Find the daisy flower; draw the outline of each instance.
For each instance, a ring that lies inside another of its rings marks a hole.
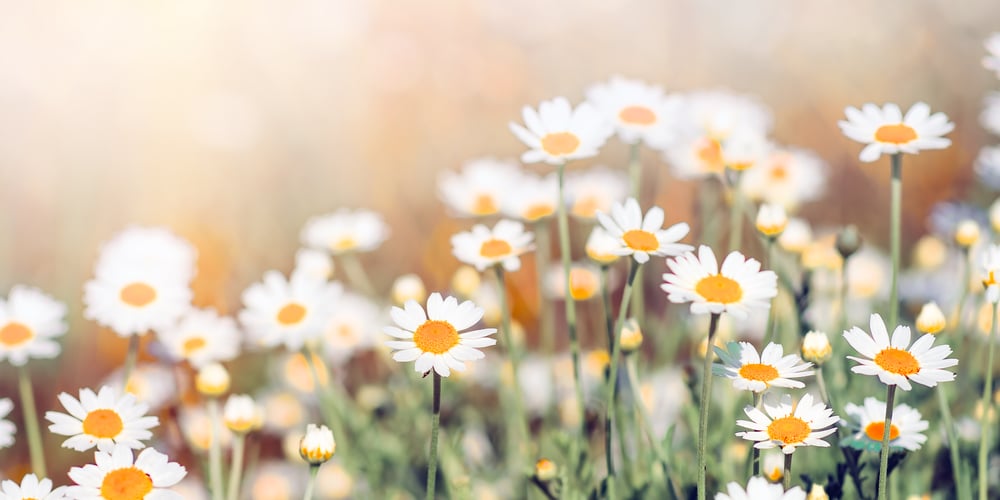
[[[585,245],[585,250],[588,257],[599,264],[604,265],[610,265],[616,261],[621,257],[616,253],[619,248],[619,239],[611,235],[599,225],[594,227]]]
[[[84,289],[85,317],[113,330],[119,336],[141,335],[150,330],[156,331],[168,328],[189,309],[192,296],[190,288],[175,275],[160,268],[134,268],[124,262],[120,266],[107,263],[96,278],[86,283]]]
[[[798,486],[792,488],[786,491],[781,484],[771,484],[763,477],[755,476],[750,478],[745,489],[736,482],[731,482],[728,484],[725,492],[717,493],[715,500],[806,500],[806,493]]]
[[[629,79],[616,75],[609,82],[592,85],[587,91],[587,100],[613,125],[620,139],[629,144],[646,143],[655,147],[668,144],[673,132],[671,123],[679,115],[682,104],[679,97],[666,95],[661,87],[648,84],[639,80]]]
[[[462,217],[481,217],[497,214],[506,203],[507,197],[516,190],[511,189],[521,177],[521,172],[516,163],[490,158],[480,158],[465,163],[460,172],[445,171],[438,175],[438,183],[439,195],[448,209],[455,214]]]
[[[384,314],[377,305],[368,298],[362,295],[350,292],[344,292],[338,300],[338,306],[328,320],[324,329],[322,347],[325,358],[337,364],[345,363],[354,353],[372,347],[375,343],[377,332],[377,325],[382,323],[382,318]]]
[[[409,300],[403,308],[393,307],[390,314],[397,326],[385,326],[383,332],[399,340],[385,342],[391,348],[397,350],[393,355],[393,359],[400,362],[415,361],[415,372],[426,373],[433,369],[438,375],[449,377],[451,369],[465,370],[465,361],[481,360],[485,355],[478,349],[496,344],[496,340],[487,336],[497,332],[494,327],[462,332],[476,324],[483,316],[484,310],[470,301],[459,302],[453,297],[444,298],[438,293],[434,293],[428,298],[426,311],[415,301]]]
[[[715,346],[715,351],[723,363],[713,365],[713,374],[731,379],[736,390],[747,390],[760,393],[771,387],[800,388],[806,387],[802,382],[792,379],[805,377],[814,374],[811,369],[812,363],[803,362],[799,356],[794,354],[783,355],[783,348],[781,344],[769,343],[759,355],[753,345],[748,342],[729,342],[725,350]]]
[[[903,153],[916,154],[923,149],[943,149],[950,145],[952,141],[942,136],[953,130],[954,126],[944,113],[939,112],[932,115],[929,107],[926,103],[918,102],[911,107],[904,117],[898,105],[889,103],[880,108],[873,103],[864,104],[861,109],[846,107],[845,112],[848,119],[837,122],[846,137],[868,145],[860,152],[859,159],[864,162],[873,162],[883,154],[891,154]]]
[[[132,269],[151,269],[160,271],[172,277],[181,283],[186,284],[193,278],[196,270],[197,251],[190,243],[163,227],[150,227],[132,226],[118,233],[109,241],[102,246],[96,269],[96,276],[101,277],[106,270],[116,274],[121,268]]]
[[[562,164],[570,160],[586,158],[596,156],[599,150],[614,131],[592,104],[585,102],[573,109],[565,97],[558,97],[552,100],[541,102],[538,111],[528,106],[523,107],[522,114],[526,127],[510,122],[510,129],[530,150],[522,154],[521,161],[525,163],[545,162],[554,165]]]
[[[765,159],[743,174],[740,186],[749,198],[759,203],[766,203],[784,207],[788,211],[794,211],[803,204],[820,198],[823,194],[826,184],[828,166],[821,158],[811,151],[797,148],[783,148],[771,152]]]
[[[152,448],[143,449],[137,457],[133,457],[133,452],[127,445],[117,445],[106,451],[95,452],[94,464],[71,468],[68,475],[76,484],[66,488],[67,496],[79,500],[184,500],[180,494],[166,489],[181,481],[186,474],[186,468],[176,463],[170,462],[168,457]]]
[[[996,146],[984,146],[979,152],[974,163],[974,170],[979,180],[991,189],[995,191],[1000,190],[1000,147]]]
[[[792,454],[798,446],[810,446],[829,447],[829,443],[821,439],[837,431],[835,425],[841,420],[833,414],[833,410],[821,402],[814,404],[812,395],[806,393],[797,404],[793,405],[791,396],[787,394],[783,395],[777,405],[773,405],[773,398],[765,398],[763,405],[764,411],[749,405],[745,406],[744,411],[750,420],[738,420],[736,424],[749,430],[736,433],[736,436],[755,442],[754,448],[765,449],[779,447],[784,454]]]
[[[599,293],[602,280],[600,270],[592,264],[584,262],[571,264],[569,284],[570,294],[574,300],[580,302],[588,300],[594,297]],[[566,297],[566,276],[562,268],[553,267],[548,270],[544,284],[543,291],[546,297],[561,300]]]
[[[6,301],[0,298],[0,361],[6,359],[16,366],[24,366],[29,359],[48,359],[56,357],[60,351],[60,346],[54,339],[65,334],[68,328],[65,319],[67,310],[66,305],[54,299],[39,289],[16,284],[11,290]]]
[[[664,230],[662,226],[664,221],[664,212],[662,208],[655,206],[648,210],[644,217],[636,199],[630,198],[623,204],[612,205],[610,217],[602,211],[597,213],[598,220],[608,234],[619,239],[618,248],[613,252],[621,256],[632,255],[639,264],[647,263],[650,255],[663,256],[672,256],[693,250],[690,245],[676,243],[688,234],[689,226],[685,223],[678,223]]]
[[[1000,136],[1000,92],[992,92],[985,97],[984,104],[984,108],[980,115],[980,123],[987,131]]]
[[[229,317],[221,316],[213,309],[191,309],[175,324],[169,328],[159,332],[157,336],[173,359],[180,361],[186,360],[196,369],[211,363],[232,360],[239,354],[241,339],[235,320]]]
[[[604,167],[596,167],[585,171],[569,173],[566,177],[566,196],[569,210],[571,214],[577,217],[587,219],[594,219],[598,211],[608,212],[612,205],[625,200],[628,196],[629,188],[627,174],[621,170],[614,170]]]
[[[310,218],[306,223],[301,232],[300,238],[303,245],[314,249],[327,251],[334,255],[359,252],[368,252],[375,249],[388,238],[389,229],[381,215],[373,211],[361,209],[356,210],[340,209],[333,213]]]
[[[0,449],[8,448],[14,444],[15,440],[16,426],[5,418],[9,415],[13,408],[13,403],[11,399],[7,398],[0,399]]]
[[[53,489],[53,484],[51,480],[47,478],[40,479],[34,474],[27,474],[22,477],[20,484],[10,480],[5,480],[0,487],[0,499],[7,500],[62,500],[66,498],[65,493],[65,487],[61,487]]]
[[[502,219],[491,229],[479,224],[472,227],[471,231],[457,233],[451,237],[452,251],[456,258],[463,263],[475,266],[477,270],[482,271],[492,266],[501,264],[506,271],[517,271],[520,267],[520,255],[533,249],[533,233],[525,232],[523,223],[510,220]]]
[[[553,174],[541,177],[525,171],[518,180],[515,189],[511,189],[502,200],[504,204],[502,210],[505,215],[529,222],[535,222],[549,217],[556,213],[558,206],[558,188],[557,177]]]
[[[157,416],[146,416],[148,408],[145,404],[138,403],[132,394],[121,395],[111,387],[103,385],[96,395],[90,388],[81,389],[79,401],[66,393],[61,393],[58,398],[69,414],[52,411],[47,412],[45,418],[53,424],[48,427],[50,431],[56,434],[70,436],[61,446],[79,451],[84,451],[96,446],[101,451],[111,450],[117,443],[136,449],[146,447],[141,441],[151,439],[152,433],[148,430],[160,424]]]
[[[998,79],[1000,76],[1000,33],[992,33],[984,42],[984,46],[988,53],[982,60],[983,67],[996,73]]]
[[[849,402],[844,408],[848,419],[841,423],[857,432],[852,436],[863,448],[875,451],[880,449],[884,431],[886,404],[873,397],[866,397],[862,407]],[[894,406],[890,429],[890,447],[897,447],[912,451],[918,450],[928,438],[921,433],[929,428],[929,423],[921,418],[920,413],[915,409],[905,404]]]
[[[343,292],[339,283],[296,275],[289,281],[278,271],[268,271],[260,282],[252,285],[243,292],[242,299],[245,307],[239,314],[239,319],[249,334],[260,346],[271,347],[282,344],[290,351],[296,351],[302,348],[306,341],[317,338],[322,335],[323,330],[332,312],[332,307]]]
[[[336,445],[333,433],[327,426],[323,425],[318,426],[314,424],[308,424],[305,435],[300,439],[299,450],[300,456],[311,465],[319,465],[329,460],[334,454],[336,449]]]
[[[931,347],[935,339],[934,335],[925,334],[910,346],[911,335],[910,328],[902,325],[896,326],[890,340],[884,321],[879,314],[872,314],[870,320],[871,335],[856,326],[844,333],[844,337],[852,347],[865,358],[848,356],[848,358],[861,364],[852,367],[852,372],[865,375],[877,375],[885,385],[897,385],[904,390],[911,390],[911,381],[933,388],[940,382],[955,380],[955,374],[944,369],[958,364],[958,360],[948,358],[952,351],[950,347],[946,345]]]
[[[301,248],[296,252],[294,269],[292,274],[302,274],[316,279],[329,280],[333,274],[334,268],[334,263],[332,258],[328,252],[324,250],[318,250],[310,248]]]
[[[747,259],[739,252],[731,252],[724,261],[720,271],[713,251],[709,247],[701,245],[697,255],[690,253],[666,261],[671,272],[663,274],[664,283],[661,287],[668,295],[668,300],[675,303],[691,302],[691,312],[695,314],[714,314],[729,313],[739,318],[745,318],[751,309],[766,309],[770,307],[770,302],[777,294],[777,275],[771,271],[760,271],[760,263],[753,259]]]
[[[986,291],[985,296],[990,303],[995,304],[1000,300],[1000,283],[997,282],[1000,277],[1000,245],[994,245],[987,247],[982,257],[982,268],[984,275],[982,282]]]
[[[119,391],[123,391],[135,396],[137,401],[147,405],[151,413],[155,413],[166,405],[176,401],[178,394],[178,386],[173,369],[163,364],[157,363],[138,363],[131,372],[127,384],[123,388],[124,378],[124,368],[119,369],[112,373],[103,383]]]

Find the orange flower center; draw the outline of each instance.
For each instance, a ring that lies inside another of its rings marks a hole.
[[[882,350],[874,357],[874,362],[886,371],[899,375],[907,376],[915,374],[920,371],[920,365],[914,356],[907,351],[891,347]]]
[[[541,140],[541,145],[543,150],[550,155],[555,156],[559,156],[571,154],[577,150],[580,144],[580,140],[575,134],[568,132],[558,132],[545,135]]]
[[[639,106],[629,106],[622,109],[619,114],[619,119],[626,124],[637,125],[650,125],[656,122],[656,116],[654,112],[647,107]]]
[[[878,142],[897,144],[905,144],[917,139],[918,135],[913,128],[905,124],[884,125],[878,128],[875,133],[875,138]]]
[[[34,333],[30,328],[23,324],[18,322],[9,322],[0,329],[0,344],[9,347],[14,347],[27,342],[34,337]]]
[[[153,483],[151,478],[143,471],[133,466],[114,470],[106,474],[103,480],[101,488],[101,495],[104,499],[111,500],[142,500],[149,493],[153,490]]]
[[[277,322],[284,326],[289,326],[297,324],[303,320],[307,311],[305,307],[300,304],[293,302],[291,302],[282,307],[277,314]]]
[[[739,283],[727,277],[720,275],[715,275],[702,278],[695,287],[695,292],[702,296],[706,301],[711,302],[726,304],[738,302],[742,297],[743,292]]]
[[[587,269],[575,268],[570,271],[570,294],[576,300],[580,301],[592,298],[599,285],[596,276]]]
[[[120,298],[124,303],[134,307],[143,307],[153,302],[156,298],[157,294],[154,288],[147,284],[139,282],[135,282],[127,285],[120,290]]]
[[[447,352],[459,343],[459,335],[456,329],[448,322],[439,320],[428,320],[418,327],[414,333],[413,340],[417,348],[424,352],[429,352],[435,354],[442,354]]]
[[[114,438],[120,434],[123,429],[123,423],[121,418],[116,411],[109,409],[98,409],[90,412],[83,421],[82,425],[84,433],[93,436],[100,438]]]
[[[785,166],[781,165],[775,165],[770,171],[770,176],[772,180],[779,181],[785,180],[788,176],[788,172]]]
[[[705,165],[703,165],[709,172],[721,172],[724,167],[721,145],[718,141],[704,136],[695,143],[695,149],[697,158]]]
[[[648,252],[657,250],[660,245],[658,240],[654,234],[650,232],[642,230],[628,230],[622,237],[626,245],[633,250]]]
[[[492,195],[487,194],[479,194],[473,202],[471,211],[475,215],[488,215],[496,213],[498,209],[497,205]]]
[[[771,440],[778,441],[784,444],[793,444],[803,442],[809,435],[811,431],[810,427],[806,422],[799,418],[794,416],[788,416],[776,419],[767,427],[767,433]]]
[[[498,239],[491,239],[482,243],[480,251],[481,256],[487,258],[497,258],[510,255],[513,249],[507,241]]]
[[[535,204],[526,208],[522,215],[525,220],[534,221],[550,215],[554,212],[554,206],[547,204]]]
[[[357,246],[357,241],[350,236],[344,236],[334,242],[330,245],[332,250],[337,251],[345,251],[353,249]]]
[[[195,336],[185,340],[182,346],[182,349],[184,356],[189,357],[206,346],[207,342],[204,338],[199,336]]]
[[[742,366],[739,371],[740,376],[748,380],[760,381],[767,383],[779,377],[779,372],[775,367],[765,364],[756,363]]]
[[[874,441],[882,442],[885,427],[884,426],[884,421],[871,422],[866,428],[865,432],[868,437]],[[899,437],[899,430],[896,425],[890,423],[890,440],[894,440]]]

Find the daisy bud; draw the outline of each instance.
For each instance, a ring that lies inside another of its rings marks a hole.
[[[916,244],[913,251],[913,262],[915,267],[921,269],[934,269],[942,265],[947,257],[948,248],[940,238],[928,235],[921,238]]]
[[[305,436],[301,440],[299,446],[299,452],[302,458],[313,466],[317,466],[329,460],[334,454],[336,447],[335,439],[329,428],[324,425],[318,426],[314,424],[308,424]]]
[[[392,285],[391,294],[392,300],[396,305],[401,306],[409,300],[413,300],[419,303],[423,303],[427,297],[427,292],[424,284],[421,278],[415,274],[407,274],[397,278]]]
[[[230,376],[226,369],[219,363],[212,363],[200,369],[197,374],[196,379],[196,388],[198,392],[204,395],[212,397],[216,397],[220,396],[229,390],[230,384]]]
[[[835,245],[838,252],[845,261],[860,248],[862,242],[856,226],[852,225],[848,225],[837,234]]]
[[[457,270],[453,276],[451,283],[452,288],[460,298],[468,298],[473,296],[480,286],[481,282],[480,273],[470,266],[464,265]]]
[[[791,253],[799,254],[803,252],[812,241],[812,234],[811,229],[807,222],[798,218],[791,218],[788,222],[778,240],[779,245],[785,250]]]
[[[250,396],[246,395],[233,394],[229,396],[223,410],[223,416],[225,424],[232,432],[239,434],[244,434],[260,427],[262,423],[262,413],[254,401]]]
[[[597,376],[602,376],[608,368],[610,364],[610,356],[607,350],[602,349],[598,349],[588,353],[584,361],[585,371],[590,374]]]
[[[829,359],[832,354],[832,347],[826,334],[822,332],[810,331],[803,337],[802,347],[803,359],[814,363],[820,365]]]
[[[760,470],[762,475],[771,483],[779,483],[782,481],[784,472],[784,457],[782,453],[769,453],[761,456],[761,466]]]
[[[592,231],[586,243],[585,248],[588,257],[599,264],[606,265],[611,264],[618,260],[619,256],[613,252],[619,247],[617,239],[613,237],[598,225]]]
[[[328,280],[333,273],[334,269],[334,263],[332,258],[327,251],[306,248],[302,248],[297,251],[295,257],[295,266],[292,274],[307,276],[313,278],[324,280]]]
[[[629,318],[625,323],[621,331],[620,344],[623,353],[627,354],[635,351],[639,349],[643,341],[643,336],[638,321],[634,318]]]
[[[814,482],[810,491],[806,497],[806,500],[829,500],[829,497],[825,491],[824,487]]]
[[[919,331],[929,334],[935,334],[943,330],[946,325],[946,319],[943,312],[935,302],[930,302],[923,305],[916,319],[916,326]]]
[[[543,458],[536,461],[535,471],[535,475],[538,480],[542,482],[547,482],[556,478],[558,471],[557,466],[553,461]]]
[[[1000,232],[1000,198],[999,198],[991,204],[989,211],[989,216],[990,222],[992,227],[995,232]]]
[[[961,248],[966,249],[971,247],[979,240],[980,234],[980,229],[979,225],[976,221],[969,219],[961,220],[956,228],[954,236],[956,242]]]
[[[778,205],[765,204],[761,206],[756,219],[756,229],[764,236],[772,240],[778,237],[785,229],[788,223],[788,218],[784,208]]]

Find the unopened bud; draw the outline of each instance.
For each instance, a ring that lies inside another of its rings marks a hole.
[[[919,331],[929,334],[935,334],[943,330],[946,325],[946,319],[944,313],[935,302],[930,302],[923,305],[916,319],[916,326]]]
[[[859,249],[862,241],[860,235],[856,226],[852,225],[848,225],[837,234],[836,243],[836,248],[838,252],[845,261]]]

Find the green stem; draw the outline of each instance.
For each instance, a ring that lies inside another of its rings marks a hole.
[[[222,425],[218,399],[214,397],[210,397],[207,402],[208,414],[211,422],[212,430],[211,428],[212,437],[209,450],[209,459],[211,494],[212,500],[222,500],[224,497],[223,488],[221,446]]]
[[[884,500],[887,498],[888,488],[887,478],[888,460],[891,451],[889,446],[891,427],[891,422],[893,411],[895,391],[897,386],[893,384],[887,386],[887,395],[883,435],[880,453],[880,463],[878,481],[876,485],[878,500]]]
[[[356,253],[346,253],[341,256],[341,262],[350,282],[365,294],[371,297],[375,296],[375,290],[365,271],[364,270]]]
[[[122,391],[127,391],[128,384],[131,374],[134,370],[136,363],[138,353],[140,338],[138,334],[135,334],[130,336],[128,348],[126,355],[122,383]]]
[[[706,459],[707,431],[712,378],[711,367],[714,354],[713,349],[714,338],[718,325],[720,313],[712,313],[710,323],[704,365],[700,402],[698,444],[698,472],[697,495],[698,500],[705,500],[707,496],[707,480]]]
[[[743,195],[740,186],[740,182],[742,171],[733,171],[733,181],[730,187],[732,199],[730,209],[730,220],[729,251],[732,252],[738,249],[741,241],[743,222]]]
[[[611,358],[606,391],[605,447],[605,452],[608,474],[609,498],[615,498],[614,483],[615,470],[613,465],[611,439],[618,374],[620,355],[620,333],[626,318],[635,278],[641,266],[633,259],[629,259],[629,274],[623,293],[617,321],[613,331],[609,332]],[[610,310],[610,304],[606,302],[606,308]]]
[[[894,328],[898,323],[898,312],[899,308],[898,295],[898,281],[900,262],[901,216],[902,181],[901,176],[901,153],[897,153],[891,156],[891,221],[891,254],[892,266],[889,321],[890,328]]]
[[[992,401],[994,345],[998,328],[997,324],[999,303],[995,303],[992,308],[991,329],[989,340],[985,377],[986,377],[982,395],[982,410],[980,439],[978,459],[978,471],[979,499],[986,500],[988,492],[988,453],[992,443],[989,437],[990,426],[989,421],[993,407]]]
[[[830,393],[827,388],[823,371],[823,365],[817,365],[815,372],[816,381],[820,392],[821,397],[826,405],[831,408],[834,408]]]
[[[668,455],[664,453],[660,444],[654,436],[650,422],[651,418],[643,401],[638,383],[638,379],[635,356],[626,360],[626,373],[630,390],[633,395],[633,400],[637,408],[637,413],[639,417],[640,426],[656,456],[662,468],[664,476],[677,499],[685,498],[680,488],[680,481],[674,476],[670,467],[670,460]]]
[[[764,346],[765,346],[772,342],[775,336],[776,324],[776,320],[774,310],[773,300],[770,308],[769,306],[767,321],[765,329],[765,339]],[[765,245],[766,246],[765,261],[763,264],[765,268],[773,268],[774,254],[774,238],[767,237]]]
[[[946,384],[940,384],[934,389],[938,397],[938,401],[948,441],[949,453],[953,480],[955,484],[958,500],[967,500],[969,494],[965,491],[966,485],[961,476],[960,471],[961,466],[958,440],[955,429],[946,392]]]
[[[558,179],[558,223],[561,257],[564,274],[564,295],[565,313],[569,337],[575,390],[580,421],[579,433],[583,436],[586,420],[583,391],[581,382],[580,355],[580,348],[577,330],[575,301],[570,292],[571,286],[570,278],[571,274],[571,260],[568,218],[566,211],[564,187],[565,162],[558,167],[557,175]]]
[[[436,491],[435,487],[437,471],[437,465],[438,443],[440,419],[440,405],[441,377],[435,370],[433,373],[432,423],[431,437],[428,467],[426,500],[434,500]]]
[[[634,144],[630,145],[629,152],[629,163],[628,167],[630,179],[630,189],[631,197],[641,204],[641,189],[642,167],[640,156],[640,151],[641,141]],[[635,317],[641,321],[645,315],[645,297],[643,293],[638,293],[633,295],[631,306]],[[643,277],[641,273],[637,278],[636,286],[639,290],[643,290]]]
[[[760,467],[760,451],[757,447],[752,447],[751,468],[752,468],[751,477],[759,475]],[[752,393],[753,401],[753,405],[755,408],[759,408],[761,403],[762,393],[754,392]]]
[[[515,422],[516,435],[510,442],[516,446],[513,450],[522,450],[530,440],[528,432],[519,377],[520,349],[513,338],[511,330],[511,318],[504,271],[501,265],[497,264],[494,269],[497,280],[501,309],[501,332],[511,363],[511,372],[513,380],[512,387],[512,396],[514,400]],[[524,465],[523,453],[517,452],[516,468]]]
[[[232,452],[232,459],[227,492],[227,500],[237,500],[239,497],[239,492],[241,481],[243,465],[246,433],[242,432],[236,432],[234,438]]]
[[[849,288],[847,267],[850,256],[842,261],[840,272],[841,276],[839,294],[839,303],[840,307],[839,316],[839,331],[845,331],[850,329],[848,313],[848,302]]]
[[[793,454],[789,453],[784,455],[783,480],[783,487],[786,491],[790,488],[791,484],[791,474],[792,460]]]
[[[27,365],[18,366],[19,382],[19,389],[22,409],[27,435],[32,471],[40,477],[47,477],[44,450],[41,439],[33,390]]]
[[[545,355],[552,355],[555,351],[554,312],[551,300],[546,300],[545,293],[551,254],[551,249],[549,224],[547,219],[541,219],[534,225],[536,246],[536,270],[540,309],[541,350]]]
[[[310,464],[310,477],[302,500],[312,500],[314,497],[314,491],[316,479],[317,474],[321,464]]]

